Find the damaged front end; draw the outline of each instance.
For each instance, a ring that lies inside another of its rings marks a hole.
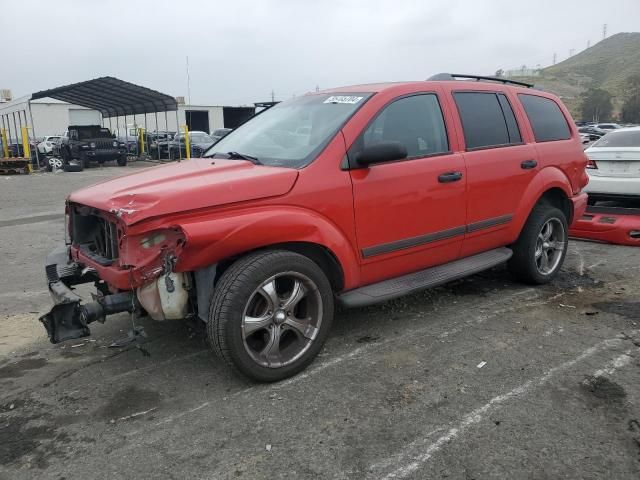
[[[92,282],[99,284],[100,280],[94,269],[84,268],[70,259],[68,246],[58,248],[48,255],[46,263],[46,272],[49,285],[49,290],[54,301],[54,306],[51,311],[40,318],[52,343],[57,343],[90,335],[89,324],[95,321],[104,322],[107,315],[123,312],[134,312],[139,306],[137,300],[132,291],[96,296],[94,301],[86,304],[81,304],[82,299],[70,288],[74,285]]]
[[[176,228],[160,228],[149,231],[142,228],[128,228],[115,214],[80,205],[68,204],[67,209],[67,224],[68,244],[53,251],[47,257],[45,268],[49,290],[54,302],[52,310],[40,318],[52,343],[57,343],[90,335],[89,324],[95,321],[104,322],[107,316],[118,313],[146,311],[153,318],[157,320],[184,318],[189,302],[189,275],[174,272],[178,255],[184,242],[182,232]],[[97,292],[93,296],[93,301],[84,305],[72,286],[94,282]]]

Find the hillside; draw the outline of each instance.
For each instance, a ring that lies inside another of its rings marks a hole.
[[[561,96],[574,115],[578,113],[579,104],[578,95],[591,86],[605,89],[615,97],[614,102],[615,110],[619,109],[627,79],[633,75],[640,75],[640,32],[633,33],[619,33],[605,39],[591,47],[558,64],[543,69],[540,76],[526,79],[518,78],[518,80],[528,81]]]

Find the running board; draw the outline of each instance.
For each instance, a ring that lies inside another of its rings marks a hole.
[[[386,301],[429,288],[433,287],[486,270],[506,261],[512,256],[512,251],[507,248],[500,248],[409,274],[362,287],[349,291],[337,296],[338,302],[345,307],[361,307]]]

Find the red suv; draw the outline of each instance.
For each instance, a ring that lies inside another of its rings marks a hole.
[[[349,307],[373,304],[456,279],[507,262],[516,279],[533,284],[547,283],[558,273],[567,251],[568,225],[583,214],[587,197],[581,190],[588,182],[581,139],[567,110],[557,97],[524,84],[491,78],[442,74],[425,81],[353,86],[313,93],[281,103],[258,115],[216,143],[202,158],[161,166],[85,188],[70,195],[66,204],[68,242],[47,258],[46,273],[56,306],[41,318],[53,343],[89,334],[88,323],[122,311],[145,313],[157,321],[195,317],[205,322],[213,350],[238,371],[259,381],[276,381],[303,370],[319,352],[329,332],[336,302]],[[94,281],[99,294],[94,301],[83,305],[70,286]]]

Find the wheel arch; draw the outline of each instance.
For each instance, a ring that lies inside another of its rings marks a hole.
[[[334,252],[325,246],[317,243],[297,241],[298,242],[287,242],[271,244],[266,246],[247,251],[235,256],[225,259],[218,263],[216,271],[215,284],[224,273],[238,258],[258,251],[283,250],[294,252],[304,256],[316,263],[321,270],[325,273],[334,291],[338,292],[344,289],[344,272],[340,263]]]
[[[570,181],[563,171],[556,167],[548,167],[541,170],[531,182],[523,194],[519,204],[514,215],[514,220],[512,225],[511,236],[514,241],[518,238],[529,216],[536,205],[543,204],[555,206],[565,213],[568,224],[571,224],[573,215],[573,205],[570,199],[572,194]]]
[[[536,205],[547,205],[555,207],[561,210],[565,215],[568,224],[572,224],[573,212],[573,204],[569,199],[565,191],[558,187],[554,187],[545,191],[540,197],[536,203]]]

